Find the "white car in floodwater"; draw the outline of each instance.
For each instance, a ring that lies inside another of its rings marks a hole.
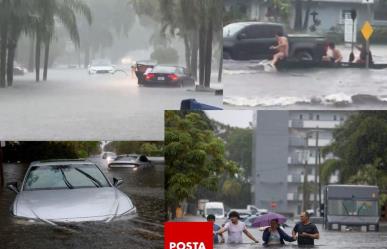
[[[16,197],[11,208],[11,214],[20,220],[35,222],[43,222],[54,225],[58,223],[86,222],[95,221],[108,222],[128,219],[134,216],[136,209],[129,197],[116,188],[123,182],[119,179],[113,178],[113,185],[95,163],[84,160],[55,160],[51,161],[32,162],[28,169],[19,191],[17,183],[7,183],[9,189],[17,193]]]
[[[109,60],[100,59],[98,60],[94,60],[88,67],[88,71],[89,75],[96,74],[112,74],[115,72],[115,68]]]

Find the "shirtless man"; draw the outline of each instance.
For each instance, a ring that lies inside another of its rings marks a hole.
[[[277,46],[273,46],[269,48],[277,51],[273,56],[273,58],[270,64],[274,68],[276,68],[276,63],[279,61],[284,59],[288,57],[289,51],[289,45],[288,40],[286,36],[284,36],[283,32],[277,32],[276,37],[278,44]]]
[[[323,61],[329,62],[340,63],[342,61],[343,57],[340,51],[340,50],[335,47],[335,43],[331,42],[328,44],[328,48],[327,55],[325,56],[323,56]]]

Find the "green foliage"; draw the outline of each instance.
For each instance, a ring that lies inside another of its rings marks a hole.
[[[336,170],[340,170],[340,183],[366,184],[377,185],[383,191],[387,191],[387,112],[381,111],[364,111],[353,115],[340,127],[335,129],[333,134],[334,142],[323,150],[324,154],[333,153],[338,159],[327,160],[322,166],[321,171],[324,181]]]
[[[179,59],[178,53],[176,49],[172,48],[164,48],[158,47],[153,51],[151,55],[151,59],[156,61],[161,64],[177,64]]]
[[[100,142],[88,142],[83,142],[9,142],[4,149],[4,161],[17,162],[15,161],[27,162],[27,163],[38,160],[57,159],[74,159],[83,158],[87,157],[91,155],[100,153]]]
[[[214,133],[205,114],[198,112],[183,113],[175,111],[167,111],[165,114],[165,146],[166,170],[166,198],[168,207],[172,209],[182,201],[190,198],[194,198],[199,186],[214,191],[218,190],[218,184],[220,177],[227,173],[232,176],[238,172],[238,168],[235,163],[225,159],[224,150],[224,144]]]
[[[163,142],[156,141],[154,142],[149,142],[129,141],[113,141],[115,142],[111,142],[104,147],[105,151],[112,151],[118,154],[129,154],[133,153],[138,154],[143,154],[149,156],[164,156],[163,151]]]

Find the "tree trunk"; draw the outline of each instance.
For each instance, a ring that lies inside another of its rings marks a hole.
[[[185,52],[186,67],[189,71],[189,73],[193,73],[191,71],[191,50],[189,40],[188,34],[184,34],[184,38]]]
[[[30,43],[29,54],[28,66],[28,70],[29,72],[33,72],[34,70],[34,55],[35,41],[34,37],[31,37]]]
[[[306,31],[308,28],[309,24],[309,20],[311,8],[311,0],[308,0],[306,9],[305,14],[303,27],[303,31]]]
[[[204,85],[207,89],[208,88],[210,87],[212,66],[212,52],[213,32],[213,19],[212,17],[208,17],[209,19],[207,30],[206,49],[205,69],[205,80]]]
[[[12,86],[13,82],[13,81],[14,61],[16,48],[16,44],[15,44],[11,42],[11,43],[8,47],[7,65],[7,83],[9,87]]]
[[[295,19],[294,30],[299,31],[301,31],[302,27],[302,1],[300,0],[296,0],[295,7]]]
[[[205,76],[205,70],[206,42],[206,34],[207,36],[206,27],[206,22],[205,18],[201,18],[199,29],[199,85],[203,87],[204,86]],[[203,17],[206,17],[205,12],[206,10],[204,6],[204,1],[200,0],[201,4],[201,12]]]
[[[88,67],[90,63],[90,48],[88,45],[85,47],[85,51],[84,64],[84,68],[88,68]]]
[[[192,35],[191,50],[192,48],[191,55],[191,64],[190,62],[191,68],[191,73],[194,78],[196,82],[198,78],[198,45],[199,47],[198,40],[198,32],[196,31],[194,31]]]
[[[40,80],[40,65],[41,47],[41,36],[40,31],[38,26],[36,34],[36,40],[35,57],[35,68],[36,78],[36,82],[39,82]]]
[[[0,48],[0,87],[5,89],[6,85],[6,68],[7,50],[8,30],[8,22],[6,17],[0,17],[1,22],[0,27],[0,35],[1,39]],[[6,1],[4,4],[5,5]]]
[[[47,38],[45,42],[45,52],[44,63],[43,76],[43,80],[46,81],[47,81],[48,68],[49,60],[50,41],[50,38]]]

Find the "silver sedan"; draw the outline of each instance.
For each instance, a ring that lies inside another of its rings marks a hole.
[[[123,182],[115,177],[112,184],[98,167],[98,166],[91,162],[83,160],[56,160],[52,161],[33,162],[29,167],[19,191],[17,183],[7,183],[8,188],[17,193],[16,197],[11,208],[11,214],[20,219],[35,222],[43,222],[54,225],[58,223],[80,222],[99,221],[108,222],[130,218],[136,213],[136,209],[129,197],[116,188]]]

